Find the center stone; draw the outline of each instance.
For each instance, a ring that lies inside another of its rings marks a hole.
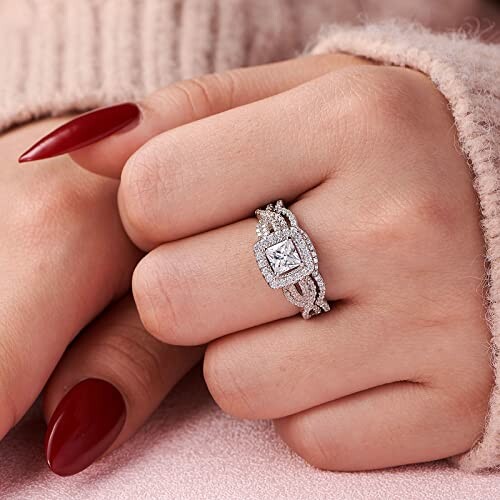
[[[291,240],[289,239],[278,243],[266,249],[266,256],[272,267],[275,274],[280,275],[284,274],[287,272],[300,266],[302,262],[295,246]]]

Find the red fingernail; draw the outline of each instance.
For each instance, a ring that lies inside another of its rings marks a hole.
[[[74,386],[63,398],[52,415],[45,436],[45,449],[47,462],[52,471],[61,476],[73,475],[87,468],[107,450],[115,440],[123,427],[126,416],[126,408],[124,400],[120,392],[112,385],[106,381],[95,379],[87,379]]]
[[[139,107],[133,103],[124,103],[108,107],[100,108],[82,115],[61,126],[42,138],[19,157],[20,163],[49,158],[71,152],[101,140],[138,120],[141,113]]]

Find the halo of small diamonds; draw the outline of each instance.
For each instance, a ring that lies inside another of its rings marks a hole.
[[[302,278],[312,273],[314,269],[314,265],[313,255],[310,251],[308,244],[308,238],[302,234],[297,228],[289,228],[289,229],[272,232],[258,241],[254,246],[254,251],[257,263],[264,277],[271,288],[282,288],[298,282]],[[301,265],[284,275],[279,275],[275,273],[270,262],[266,256],[266,250],[271,247],[286,240],[291,240],[299,255],[301,260]]]

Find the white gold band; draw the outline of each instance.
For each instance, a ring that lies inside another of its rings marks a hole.
[[[330,310],[330,306],[325,299],[325,284],[318,270],[318,259],[316,251],[308,235],[299,227],[296,219],[292,212],[284,207],[283,201],[279,200],[274,204],[269,204],[265,210],[257,210],[255,213],[258,219],[257,228],[257,234],[258,240],[254,246],[254,251],[257,263],[265,280],[271,288],[281,288],[286,298],[293,304],[302,309],[302,315],[304,319]]]

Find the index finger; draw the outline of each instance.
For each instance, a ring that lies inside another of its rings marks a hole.
[[[252,215],[255,209],[277,199],[283,199],[288,203],[322,183],[334,171],[340,171],[344,163],[354,161],[356,150],[348,157],[345,153],[347,140],[352,132],[347,124],[352,113],[349,97],[350,79],[365,76],[345,70],[326,75],[280,94],[185,125],[163,133],[150,140],[129,159],[123,171],[119,194],[119,204],[124,227],[135,244],[146,251],[160,244],[206,231],[244,219]]]
[[[22,154],[19,161],[23,163],[69,153],[78,164],[91,171],[102,175],[119,178],[123,167],[130,156],[151,138],[163,132],[196,120],[279,93],[325,73],[345,66],[360,63],[360,59],[345,55],[319,55],[250,68],[237,69],[217,74],[213,74],[175,83],[150,95],[138,103],[125,103],[95,110],[78,117],[60,127],[41,139]]]

